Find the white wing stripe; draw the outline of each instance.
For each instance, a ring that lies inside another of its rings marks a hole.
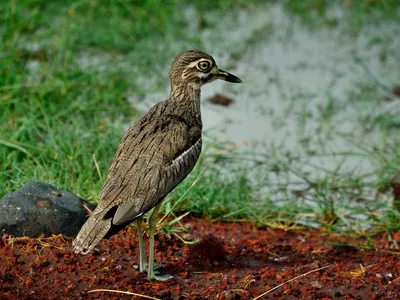
[[[201,137],[195,144],[182,153],[182,154],[172,161],[171,166],[171,168],[177,170],[178,174],[179,173],[181,172],[181,167],[187,167],[188,164],[187,157],[189,154],[191,164],[193,163],[192,161],[194,157],[197,157],[200,149],[199,150],[202,141]],[[185,170],[182,170],[184,172],[185,174]]]

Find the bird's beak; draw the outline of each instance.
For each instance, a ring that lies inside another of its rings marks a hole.
[[[215,73],[216,78],[227,81],[227,82],[238,83],[242,83],[242,80],[234,75],[219,69],[216,74]]]

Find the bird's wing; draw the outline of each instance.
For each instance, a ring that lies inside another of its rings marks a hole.
[[[117,152],[100,196],[98,213],[103,213],[108,217],[112,217],[112,225],[119,225],[128,223],[150,210],[191,172],[201,152],[201,132],[193,136],[190,128],[183,122],[163,118],[162,122],[157,121],[153,124],[147,124],[145,132],[137,130],[128,131]],[[190,142],[195,136],[199,136],[195,142]],[[139,123],[136,127],[141,127]]]

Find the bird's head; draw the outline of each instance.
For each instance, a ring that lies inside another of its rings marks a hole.
[[[190,85],[196,88],[199,88],[203,85],[218,79],[224,80],[228,82],[239,83],[243,82],[239,78],[218,68],[212,56],[200,51],[192,50],[183,52],[176,57],[171,66],[170,73],[169,72],[172,85]]]

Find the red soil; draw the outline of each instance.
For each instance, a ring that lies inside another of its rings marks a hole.
[[[200,242],[191,246],[186,245],[177,238],[159,234],[156,238],[156,262],[167,262],[164,272],[175,277],[165,282],[148,281],[145,274],[141,274],[134,267],[138,259],[136,231],[130,228],[101,243],[99,250],[85,256],[74,254],[70,240],[59,236],[38,239],[2,237],[0,241],[0,299],[144,299],[118,293],[102,292],[87,293],[95,289],[109,289],[133,292],[161,299],[251,299],[299,275],[304,275],[285,284],[258,299],[400,299],[400,254],[386,236],[377,237],[372,242],[379,251],[364,250],[349,246],[338,246],[330,243],[343,243],[355,245],[365,244],[366,240],[322,233],[314,230],[289,231],[262,229],[246,224],[212,222],[208,220],[188,218],[185,223],[192,235],[184,238],[200,238]],[[400,243],[400,232],[393,236]]]

